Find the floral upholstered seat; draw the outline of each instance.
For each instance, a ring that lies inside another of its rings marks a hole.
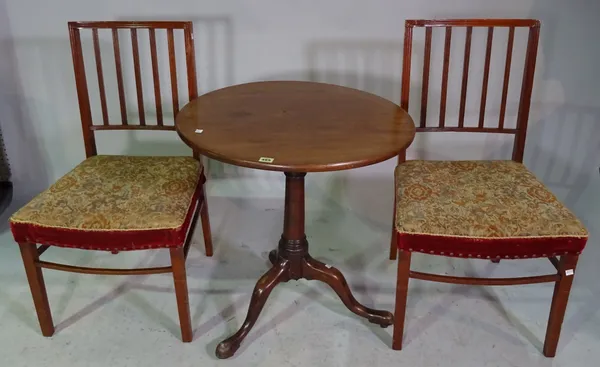
[[[458,257],[495,258],[511,258],[544,257],[567,254],[579,254],[585,245],[588,234],[578,219],[530,172],[520,163],[512,161],[422,161],[416,160],[402,163],[397,168],[395,174],[397,199],[396,222],[399,249]]]
[[[158,157],[112,156],[103,155],[88,158],[14,214],[9,220],[16,242],[40,243],[68,247],[117,251],[150,248],[183,246],[203,181],[203,173],[200,163],[192,157]]]

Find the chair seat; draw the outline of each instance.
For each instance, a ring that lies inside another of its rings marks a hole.
[[[26,242],[98,250],[118,251],[166,247],[177,247],[183,245],[197,205],[202,205],[199,200],[204,177],[200,163],[191,157],[92,156],[80,164],[10,217],[10,224],[15,240],[20,243]]]
[[[399,249],[411,251],[458,257],[495,258],[519,258],[542,257],[566,254],[579,254],[583,249],[587,240],[587,231],[576,217],[522,164],[512,161],[424,161],[414,160],[400,164],[395,171],[396,193],[396,226]]]

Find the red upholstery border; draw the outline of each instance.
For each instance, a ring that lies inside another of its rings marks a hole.
[[[24,242],[82,249],[108,251],[122,251],[161,248],[179,247],[184,245],[188,229],[193,219],[196,208],[200,209],[203,204],[201,194],[205,180],[204,172],[202,172],[182,226],[176,229],[165,229],[121,231],[99,231],[46,227],[25,223],[9,223],[16,242],[20,243]]]
[[[484,239],[416,234],[397,233],[397,242],[399,250],[418,252],[454,257],[473,258],[506,258],[511,259],[545,257],[568,254],[580,254],[587,242],[587,237],[564,237],[534,238]]]

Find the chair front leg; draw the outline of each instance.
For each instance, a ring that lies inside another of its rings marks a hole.
[[[41,329],[43,335],[47,337],[54,335],[54,327],[46,289],[42,271],[42,269],[36,265],[39,258],[37,247],[34,243],[19,243],[20,250],[22,257],[33,300]]]
[[[182,337],[182,342],[191,342],[193,337],[189,307],[187,280],[185,264],[185,255],[183,247],[169,249],[170,252],[175,290]]]
[[[394,318],[394,325],[392,345],[392,349],[397,350],[401,350],[402,346],[405,318],[410,272],[411,252],[405,251],[400,251],[398,259],[398,267],[396,289],[396,296]]]
[[[546,357],[554,357],[556,353],[563,321],[574,276],[575,269],[578,261],[578,255],[565,255],[560,258],[558,269],[561,277],[555,284],[554,291],[544,345],[543,352]]]

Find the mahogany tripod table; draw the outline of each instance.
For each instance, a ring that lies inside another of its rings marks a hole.
[[[258,169],[284,172],[286,177],[285,204],[283,233],[277,249],[268,254],[273,265],[258,281],[254,289],[245,321],[237,333],[217,345],[216,354],[218,358],[229,358],[234,354],[255,323],[270,293],[277,284],[301,278],[325,282],[335,291],[349,310],[373,323],[386,327],[393,323],[393,316],[390,312],[366,308],[354,298],[344,277],[340,271],[311,257],[305,233],[305,177],[307,173],[349,169],[373,164],[395,157],[409,146],[415,136],[415,126],[409,115],[397,105],[383,98],[353,89],[320,83],[284,81],[280,82],[261,82],[238,85],[214,91],[199,97],[183,108],[176,117],[176,129],[184,142],[202,155],[230,164]]]

